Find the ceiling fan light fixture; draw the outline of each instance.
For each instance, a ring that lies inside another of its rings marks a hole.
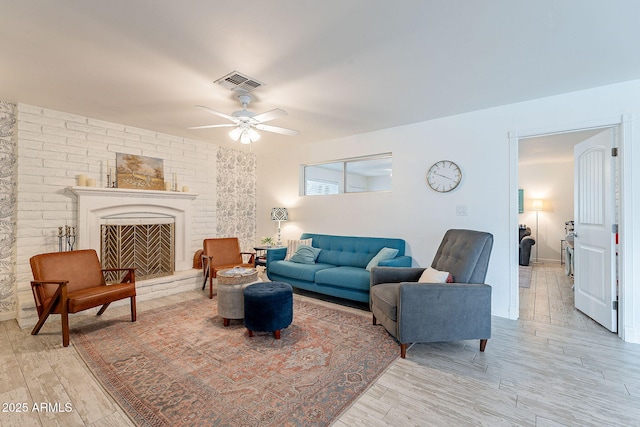
[[[243,130],[241,134],[240,141],[243,144],[249,144],[252,142],[248,131],[247,130]]]
[[[243,131],[244,130],[239,127],[236,127],[229,132],[229,137],[234,141],[238,141]]]
[[[249,128],[248,132],[247,130],[251,142],[255,142],[259,140],[260,139],[260,135],[255,129],[251,128]]]

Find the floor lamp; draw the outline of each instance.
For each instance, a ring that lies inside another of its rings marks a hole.
[[[539,225],[539,212],[543,210],[543,201],[539,199],[537,199],[532,201],[532,210],[536,212],[536,242],[535,246],[536,252],[536,258],[535,262],[538,263],[538,248],[540,244],[538,237]]]
[[[278,239],[276,243],[277,247],[282,245],[281,238],[281,221],[288,221],[288,213],[287,208],[281,207],[277,207],[272,209],[271,214],[271,220],[278,221]]]

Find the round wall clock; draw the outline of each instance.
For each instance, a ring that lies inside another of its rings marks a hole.
[[[441,160],[432,165],[428,171],[426,176],[428,184],[433,190],[444,193],[454,190],[460,183],[462,179],[462,174],[461,170],[457,164],[448,160]]]

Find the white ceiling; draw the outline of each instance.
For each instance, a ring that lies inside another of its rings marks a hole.
[[[465,112],[640,78],[640,3],[635,0],[537,0],[413,0],[335,0],[313,1],[287,0],[247,0],[240,2],[204,0],[108,0],[0,0],[0,100],[35,105],[194,139],[223,143],[228,142],[227,129],[187,130],[189,126],[225,123],[223,119],[193,108],[197,103],[228,113],[240,108],[233,92],[211,83],[234,69],[267,84],[256,91],[250,109],[257,113],[282,107],[290,114],[268,124],[301,130],[297,138],[264,133],[255,150],[342,137]]]

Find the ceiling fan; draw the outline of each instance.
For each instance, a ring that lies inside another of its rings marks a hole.
[[[205,106],[194,106],[209,113],[226,119],[232,122],[228,124],[209,125],[189,127],[189,129],[201,129],[223,127],[235,127],[229,132],[229,136],[235,141],[239,140],[243,144],[249,144],[258,140],[261,136],[256,130],[260,130],[293,136],[298,135],[300,131],[275,126],[265,125],[264,123],[287,115],[286,111],[278,108],[257,115],[246,108],[251,101],[251,96],[247,94],[240,94],[238,99],[242,105],[242,110],[236,111],[229,115],[217,111]]]

